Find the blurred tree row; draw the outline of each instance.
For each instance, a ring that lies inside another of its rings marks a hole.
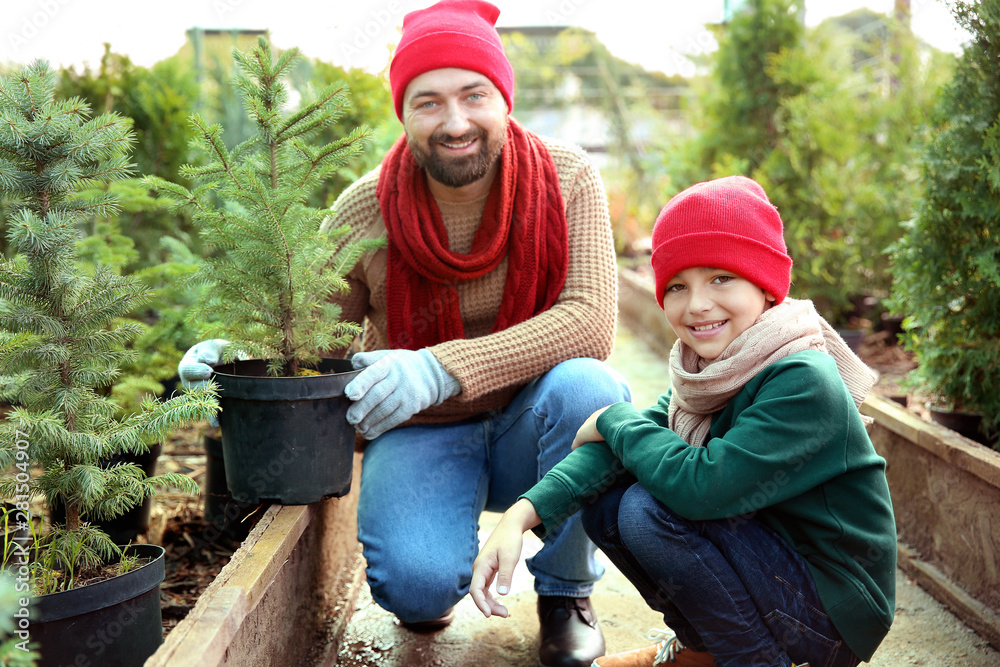
[[[675,142],[664,151],[664,166],[671,179],[671,194],[695,182],[736,172],[759,180],[783,216],[789,250],[794,260],[792,295],[814,299],[823,315],[845,328],[867,313],[864,299],[886,299],[891,283],[887,247],[900,237],[918,196],[918,156],[927,134],[923,122],[935,102],[935,92],[951,73],[955,58],[919,44],[910,31],[907,22],[861,10],[807,30],[801,23],[802,0],[749,0],[727,25],[715,26],[719,49],[705,59],[710,73],[697,81],[687,116],[697,129],[692,139]]]
[[[1000,8],[1000,0],[956,1],[951,4],[956,19],[972,36],[950,81],[943,88],[928,123],[934,130],[921,155],[921,193],[912,220],[907,222],[901,239],[891,248],[893,263],[892,304],[907,317],[903,342],[914,354],[919,366],[909,379],[911,386],[920,387],[938,407],[981,416],[980,432],[1000,448],[1000,394],[995,390],[1000,382],[1000,170]]]

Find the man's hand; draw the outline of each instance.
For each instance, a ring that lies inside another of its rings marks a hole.
[[[583,424],[579,429],[572,443],[571,448],[575,449],[588,442],[604,441],[604,438],[597,429],[596,425],[598,417],[610,406],[606,406],[594,412]]]
[[[223,339],[213,339],[200,342],[191,347],[184,355],[178,365],[178,375],[185,389],[198,388],[208,383],[212,373],[212,367],[220,363],[224,347],[230,342]]]
[[[404,422],[422,410],[441,403],[460,391],[460,383],[447,372],[427,348],[416,351],[398,349],[357,353],[352,359],[354,367],[365,369],[345,387],[345,395],[355,403],[347,410],[347,419],[365,439],[371,440]]]
[[[470,587],[470,594],[478,608],[487,618],[494,614],[503,618],[508,616],[508,609],[491,595],[489,589],[494,579],[497,581],[496,590],[499,595],[506,595],[510,590],[513,571],[519,561],[523,540],[523,533],[541,522],[531,503],[526,499],[520,499],[511,508],[507,510],[475,559]]]

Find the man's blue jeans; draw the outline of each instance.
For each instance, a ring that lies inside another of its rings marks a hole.
[[[843,641],[824,611],[805,560],[774,532],[746,515],[713,521],[691,521],[678,516],[638,484],[624,484],[613,488],[582,511],[586,533],[636,587],[649,606],[663,614],[665,622],[687,648],[710,651],[718,667],[782,667],[809,662],[815,667],[855,667],[860,661]]]
[[[570,452],[572,440],[585,419],[600,407],[631,399],[627,383],[607,365],[594,359],[581,358],[564,361],[526,386],[505,409],[455,423],[401,427],[388,432],[369,443],[364,454],[359,499],[358,534],[367,562],[367,576],[374,600],[406,623],[437,619],[469,592],[472,564],[478,552],[478,521],[482,510],[503,511]],[[604,569],[594,559],[595,548],[582,529],[578,516],[564,523],[545,540],[543,548],[527,562],[538,595],[588,596]]]

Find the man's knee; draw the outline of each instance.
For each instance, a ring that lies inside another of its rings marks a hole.
[[[425,563],[422,567],[414,568],[403,567],[389,568],[381,568],[382,573],[374,578],[370,573],[369,582],[373,599],[382,607],[392,613],[404,623],[415,623],[437,619],[443,615],[461,599],[457,570],[431,567]]]
[[[626,381],[620,374],[605,363],[591,358],[573,358],[556,365],[542,377],[541,386],[547,403],[559,405],[564,411],[585,413],[584,418],[597,409],[617,402],[630,400],[631,396],[629,387]]]

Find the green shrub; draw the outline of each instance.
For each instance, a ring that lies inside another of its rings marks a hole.
[[[958,21],[975,37],[964,53],[951,80],[942,91],[932,117],[934,132],[923,155],[923,190],[914,219],[907,224],[905,236],[892,247],[894,281],[891,304],[898,313],[906,315],[903,343],[915,354],[918,366],[909,380],[947,408],[983,413],[985,428],[1000,426],[1000,267],[1000,69],[996,66],[1000,59],[1000,0],[985,0],[981,2],[958,2],[952,8]]]

